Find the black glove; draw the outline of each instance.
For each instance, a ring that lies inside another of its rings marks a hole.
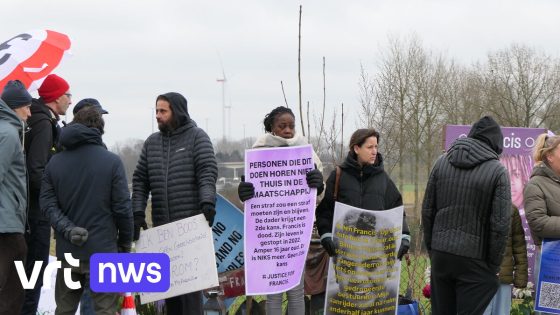
[[[132,244],[131,243],[127,243],[125,244],[119,244],[118,247],[118,252],[121,253],[130,253],[131,251]]]
[[[216,213],[215,208],[213,205],[205,203],[205,204],[202,205],[202,213],[205,217],[208,222],[209,226],[212,227],[214,220],[214,218]]]
[[[239,199],[243,202],[250,199],[254,197],[255,193],[254,185],[253,184],[249,182],[245,182],[245,177],[241,175],[241,181],[239,184],[238,189],[238,193]]]
[[[319,195],[323,192],[324,188],[323,177],[322,173],[317,169],[313,169],[306,174],[306,179],[307,183],[310,188],[317,188],[317,195]]]
[[[335,245],[332,239],[332,237],[326,237],[321,240],[321,244],[328,254],[330,257],[336,256],[336,250]]]
[[[79,227],[74,227],[66,232],[65,238],[68,240],[73,244],[77,246],[81,246],[87,241],[88,237],[88,232],[85,228]]]
[[[145,220],[145,214],[142,212],[135,212],[134,215],[134,231],[133,240],[136,241],[139,239],[140,231],[141,228],[145,229],[144,230],[148,228],[147,224]]]
[[[401,244],[399,250],[398,249],[397,259],[401,260],[404,255],[408,253],[410,246],[410,241],[407,239],[403,238],[401,241]]]

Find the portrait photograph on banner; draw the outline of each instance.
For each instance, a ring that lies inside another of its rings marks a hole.
[[[364,210],[337,202],[335,208],[332,234],[336,249],[336,255],[331,258],[329,269],[325,303],[325,315],[345,314],[395,314],[397,309],[401,262],[397,258],[397,251],[400,245],[402,226],[403,206],[381,211]]]

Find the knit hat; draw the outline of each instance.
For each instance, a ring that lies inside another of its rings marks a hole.
[[[503,141],[504,137],[500,127],[496,121],[492,117],[488,116],[485,116],[475,123],[474,123],[468,135],[469,138],[473,138],[481,141],[485,143],[495,152],[499,155],[503,152]]]
[[[98,100],[97,100],[93,98],[86,98],[81,100],[76,104],[76,105],[73,110],[73,114],[75,114],[81,110],[82,109],[90,106],[95,107],[102,113],[100,114],[108,114],[108,111],[102,108],[102,107]]]
[[[11,80],[6,84],[2,93],[1,97],[11,109],[14,109],[28,105],[30,105],[32,101],[32,97],[26,89],[22,82],[18,80]]]
[[[45,103],[49,103],[54,101],[61,96],[66,93],[69,89],[69,84],[62,78],[54,74],[51,74],[47,76],[38,90],[39,96],[43,99]]]

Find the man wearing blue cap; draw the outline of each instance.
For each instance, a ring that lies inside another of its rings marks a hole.
[[[76,114],[84,109],[92,107],[97,109],[102,114],[108,114],[107,110],[103,109],[100,103],[97,99],[91,98],[84,98],[78,102],[75,106],[73,110],[74,117]],[[82,297],[80,301],[80,313],[83,315],[94,315],[95,313],[93,306],[93,302],[91,298],[91,293],[90,288],[86,287],[83,292]]]
[[[108,110],[103,109],[100,103],[97,99],[91,98],[87,98],[83,99],[77,103],[73,110],[73,114],[75,115],[77,113],[81,110],[88,107],[96,107],[101,113],[102,114],[108,114]]]

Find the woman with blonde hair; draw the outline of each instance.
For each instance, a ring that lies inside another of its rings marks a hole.
[[[531,177],[525,188],[524,193],[525,211],[528,222],[534,241],[538,248],[539,253],[543,238],[560,238],[560,136],[542,134],[536,139],[536,144],[533,150],[533,157],[535,164]],[[537,258],[535,274],[539,275],[540,255],[538,253]]]

